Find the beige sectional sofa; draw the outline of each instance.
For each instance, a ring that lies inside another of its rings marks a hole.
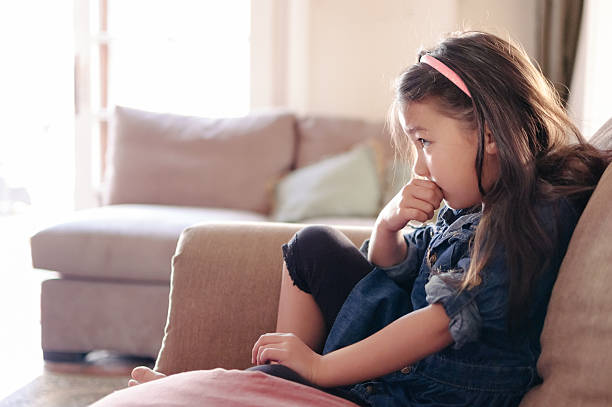
[[[382,124],[349,119],[317,116],[299,117],[288,112],[273,111],[237,118],[217,120],[147,112],[117,106],[112,123],[113,135],[100,207],[78,211],[64,221],[40,231],[31,237],[32,259],[35,268],[57,271],[57,277],[42,282],[42,346],[46,360],[77,360],[90,351],[104,349],[137,356],[156,357],[161,344],[167,312],[172,257],[180,234],[187,226],[204,222],[243,222],[298,221],[304,223],[371,226],[378,210],[398,183],[388,163],[392,162],[388,137]],[[302,196],[298,202],[288,202],[288,196]],[[364,164],[364,157],[371,157],[371,166]]]

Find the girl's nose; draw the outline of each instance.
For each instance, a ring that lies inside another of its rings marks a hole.
[[[418,177],[428,179],[429,177],[429,172],[425,162],[424,161],[423,154],[419,151],[416,156],[416,159],[413,168],[413,174]]]

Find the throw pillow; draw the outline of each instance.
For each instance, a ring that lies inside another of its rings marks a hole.
[[[383,200],[381,209],[399,192],[401,188],[411,180],[412,174],[411,163],[397,159],[399,160],[390,161],[387,166],[384,177],[385,177],[385,185],[383,195]]]
[[[275,206],[271,217],[274,221],[285,222],[294,222],[308,218],[324,216],[359,216],[370,217],[377,216],[381,198],[381,189],[375,148],[369,143],[360,144],[349,151],[298,169],[284,177],[277,185]]]
[[[110,150],[104,204],[138,203],[226,208],[252,211],[268,215],[270,207],[269,181],[276,179],[290,168],[295,147],[295,116],[279,111],[256,114],[242,117],[217,119],[150,112],[117,106],[113,118],[113,131]]]
[[[256,406],[279,407],[289,406],[296,407],[358,407],[354,403],[309,386],[272,376],[261,372],[249,371],[215,369],[184,372],[117,391],[94,403],[91,407],[187,407],[196,406],[219,407],[235,407]]]

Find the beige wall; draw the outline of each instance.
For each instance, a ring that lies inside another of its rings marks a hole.
[[[441,34],[463,28],[484,29],[503,35],[509,34],[521,42],[532,55],[535,48],[535,7],[532,0],[503,1],[499,0],[433,0],[425,2],[414,0],[253,0],[252,43],[252,109],[279,106],[286,107],[299,113],[320,113],[379,120],[384,118],[392,96],[391,83],[404,67],[414,62],[416,52],[421,45],[428,46],[434,44]]]
[[[501,36],[509,36],[520,42],[529,54],[534,58],[537,47],[536,41],[537,23],[536,15],[537,5],[537,1],[531,0],[513,0],[509,1],[497,0],[459,0],[460,6],[458,10],[457,27],[461,29],[462,25],[467,29],[478,29],[492,32]]]

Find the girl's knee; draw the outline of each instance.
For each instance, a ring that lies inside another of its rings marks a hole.
[[[342,233],[333,227],[326,225],[309,225],[298,231],[295,236],[295,242],[299,247],[298,249],[301,254],[309,257],[312,256],[317,256],[318,253],[322,251],[327,252],[334,249],[334,247],[339,246],[341,241],[344,236]]]
[[[316,274],[324,272],[327,267],[326,265],[330,258],[329,253],[339,249],[337,242],[339,232],[332,227],[324,225],[309,225],[296,232],[292,239],[282,247],[286,267],[295,285],[302,290],[311,294],[313,280],[318,280],[321,278]]]
[[[334,227],[325,225],[309,225],[298,231],[289,242],[282,246],[286,268],[295,285],[303,291],[312,294],[319,291],[320,285],[337,285],[339,280],[343,279],[346,274],[354,275],[359,274],[358,270],[369,268],[369,264],[358,249],[347,236]]]

